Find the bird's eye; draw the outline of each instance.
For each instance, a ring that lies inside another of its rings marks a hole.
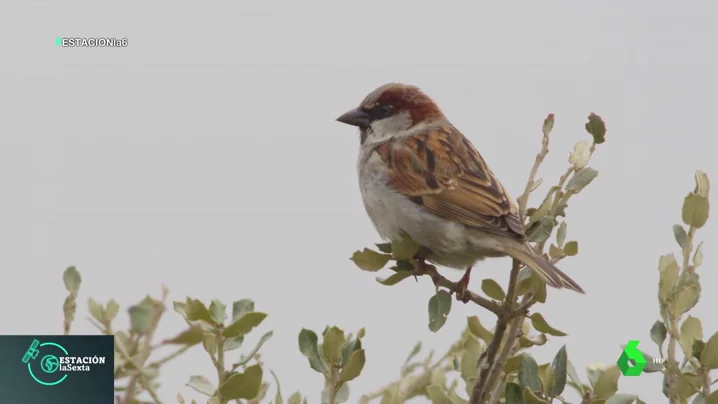
[[[371,113],[373,121],[374,120],[378,120],[386,118],[391,115],[392,109],[390,106],[386,105],[377,105],[371,109]]]

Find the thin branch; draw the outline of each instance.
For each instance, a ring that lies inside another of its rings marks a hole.
[[[417,275],[429,275],[432,279],[435,285],[450,290],[456,290],[457,286],[457,282],[453,282],[438,273],[436,267],[429,265],[425,265],[421,266],[417,266]],[[498,316],[503,313],[503,308],[501,304],[491,300],[482,297],[468,290],[463,294],[470,299],[469,300],[482,307],[490,311]]]
[[[497,354],[507,328],[510,321],[517,317],[520,319],[521,315],[519,312],[512,310],[515,303],[519,272],[522,265],[520,261],[514,259],[510,276],[507,293],[503,305],[503,310],[498,316],[493,338],[486,351],[485,359],[480,366],[480,373],[473,388],[469,404],[478,404],[483,403],[492,389],[492,383],[491,376],[494,380],[499,375],[491,371],[497,364]],[[505,343],[504,349],[511,349],[516,336],[510,333]]]
[[[548,149],[549,143],[549,137],[544,134],[542,141],[542,147],[540,151],[537,155],[529,176],[524,192],[517,200],[519,212],[522,218],[526,216],[528,200],[532,188],[539,168],[549,151]]]
[[[156,367],[158,368],[173,359],[181,355],[188,350],[194,346],[192,345],[186,345],[171,354],[163,358],[148,365],[148,367]]]
[[[385,391],[390,390],[394,387],[402,384],[408,381],[405,388],[400,392],[400,396],[405,399],[409,399],[423,393],[421,390],[429,382],[432,372],[443,364],[463,344],[463,337],[460,340],[453,344],[447,352],[439,359],[431,365],[425,368],[423,373],[413,376],[408,376],[406,380],[404,378],[393,382],[371,393],[363,395],[360,399],[359,403],[368,403],[373,400],[382,397]]]

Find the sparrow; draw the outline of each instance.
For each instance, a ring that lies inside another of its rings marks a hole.
[[[585,293],[577,283],[532,249],[524,232],[522,220],[515,203],[474,146],[445,116],[434,101],[415,86],[390,82],[374,90],[355,108],[336,118],[338,122],[358,127],[360,144],[357,166],[361,196],[368,216],[383,240],[400,240],[408,236],[422,247],[414,259],[465,271],[455,290],[457,299],[467,302],[465,295],[474,263],[486,258],[510,256],[530,268],[548,285],[555,288],[565,288]]]

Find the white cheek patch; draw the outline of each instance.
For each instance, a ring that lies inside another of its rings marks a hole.
[[[411,123],[410,115],[406,112],[403,112],[396,115],[381,120],[373,121],[369,128],[367,131],[367,143],[371,144],[383,142],[404,132],[410,127]]]

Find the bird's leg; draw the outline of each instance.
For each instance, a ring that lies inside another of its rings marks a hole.
[[[455,294],[457,300],[461,301],[464,303],[468,303],[470,300],[469,296],[466,294],[468,287],[470,279],[470,274],[473,266],[469,266],[466,270],[464,274],[452,290]]]

